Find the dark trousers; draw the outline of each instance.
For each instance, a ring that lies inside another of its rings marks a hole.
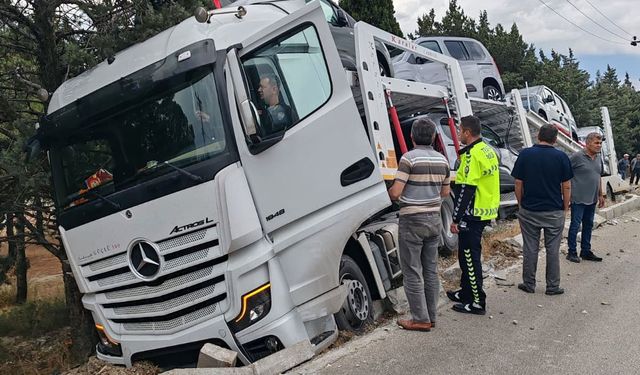
[[[483,290],[483,281],[481,257],[481,252],[482,248],[481,244],[482,234],[485,227],[490,221],[467,221],[467,226],[459,234],[459,241],[458,258],[460,267],[462,272],[460,285],[461,289],[460,298],[464,304],[476,303],[485,306],[486,295]]]
[[[571,203],[571,221],[568,233],[568,252],[572,255],[577,255],[577,234],[582,226],[581,235],[581,250],[580,255],[585,256],[591,252],[591,239],[594,222],[594,219],[596,204],[588,205]]]
[[[631,170],[630,177],[630,184],[633,184],[634,182],[634,176],[635,178],[635,184],[637,185],[639,181],[640,177],[640,170]]]

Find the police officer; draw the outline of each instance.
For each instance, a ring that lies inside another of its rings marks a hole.
[[[447,292],[447,296],[456,303],[452,308],[456,312],[484,315],[486,311],[485,294],[482,287],[481,240],[484,227],[493,219],[497,217],[500,198],[499,173],[499,164],[497,156],[491,147],[482,141],[480,120],[473,116],[468,116],[461,119],[460,134],[460,141],[467,146],[460,150],[460,165],[455,178],[454,194],[455,198],[453,221],[450,228],[451,232],[459,234],[458,260],[462,271],[460,286],[460,290]]]

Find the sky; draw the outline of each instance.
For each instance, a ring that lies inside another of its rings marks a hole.
[[[481,10],[487,10],[489,21],[492,27],[499,23],[508,30],[515,21],[526,42],[548,53],[551,49],[567,54],[570,47],[580,62],[582,68],[590,73],[593,81],[597,70],[605,71],[608,64],[615,68],[622,80],[625,72],[629,73],[635,87],[640,89],[640,43],[636,48],[630,45],[631,36],[627,32],[640,37],[640,23],[637,18],[640,13],[640,1],[636,0],[457,0],[459,4],[467,15],[477,20]],[[449,0],[393,0],[397,19],[405,35],[417,29],[417,18],[435,8],[436,19],[440,20],[448,7]],[[581,30],[564,19],[543,4],[543,1],[572,22],[586,31]],[[616,24],[614,25],[600,13],[602,13]],[[597,23],[593,22],[580,12],[581,11]]]

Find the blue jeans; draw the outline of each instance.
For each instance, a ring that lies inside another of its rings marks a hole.
[[[577,234],[582,224],[581,241],[581,251],[580,256],[585,256],[591,252],[591,239],[593,227],[596,204],[588,205],[571,203],[571,221],[568,233],[568,250],[570,255],[577,255]]]

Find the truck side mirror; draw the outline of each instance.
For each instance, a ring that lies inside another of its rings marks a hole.
[[[31,137],[26,143],[22,150],[25,152],[25,158],[26,162],[30,162],[32,160],[36,158],[40,155],[42,151],[42,147],[40,141],[35,137]]]
[[[336,26],[341,27],[347,26],[349,23],[347,18],[343,10],[339,9],[337,9],[336,12]]]
[[[416,64],[424,64],[429,62],[431,61],[427,59],[419,56],[416,56],[415,58]]]
[[[548,96],[547,97],[543,99],[543,103],[550,103],[554,101],[553,96],[550,95]]]

